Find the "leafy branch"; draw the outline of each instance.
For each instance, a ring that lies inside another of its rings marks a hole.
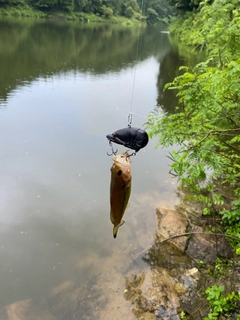
[[[203,142],[211,135],[221,134],[225,135],[229,135],[230,134],[225,134],[225,132],[233,132],[235,133],[239,131],[240,133],[240,128],[237,128],[233,129],[217,130],[212,130],[207,133],[204,138],[199,141],[199,142],[194,145],[193,145],[187,149],[186,149],[181,152],[186,152],[197,147],[198,146]],[[229,147],[231,146],[229,145],[228,145]],[[231,147],[233,147],[232,145]]]

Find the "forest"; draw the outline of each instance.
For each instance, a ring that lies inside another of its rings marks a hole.
[[[169,0],[151,0],[147,1],[137,0],[117,0],[119,1],[111,0],[36,0],[0,0],[0,13],[2,8],[3,9],[19,8],[22,12],[32,10],[46,15],[54,13],[62,13],[66,15],[73,15],[81,17],[81,14],[85,15],[90,14],[107,19],[110,19],[117,16],[124,17],[141,22],[147,22],[148,24],[169,23],[171,17],[176,13],[174,4],[167,1]]]

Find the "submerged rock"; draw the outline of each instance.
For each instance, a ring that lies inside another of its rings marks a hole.
[[[180,319],[177,314],[177,310],[180,306],[179,299],[177,295],[174,290],[175,280],[168,274],[167,270],[159,268],[157,269],[149,270],[145,272],[138,276],[134,276],[131,280],[126,281],[126,288],[125,298],[135,304],[135,309],[132,310],[137,319],[144,319],[144,315],[148,315],[148,319],[160,319],[164,320],[169,318],[176,320]]]

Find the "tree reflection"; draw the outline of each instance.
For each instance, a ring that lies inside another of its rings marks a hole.
[[[1,42],[0,55],[0,67],[1,71],[0,88],[0,98],[6,100],[10,92],[23,83],[30,82],[39,77],[47,77],[50,75],[71,71],[87,72],[93,74],[102,74],[110,72],[118,72],[124,68],[134,66],[137,60],[142,61],[148,57],[154,55],[158,55],[162,56],[166,51],[166,46],[169,47],[169,43],[166,35],[161,35],[155,28],[128,27],[121,25],[76,23],[72,22],[34,21],[30,19],[13,20],[5,19],[0,19],[0,38]]]
[[[175,108],[178,104],[178,100],[176,96],[177,92],[176,90],[165,90],[164,92],[164,87],[167,83],[172,82],[174,78],[180,74],[179,67],[186,64],[186,59],[179,56],[178,48],[175,46],[170,48],[168,52],[160,62],[160,66],[159,71],[157,83],[158,90],[158,94],[157,105],[162,107],[165,112],[171,113],[175,113]]]

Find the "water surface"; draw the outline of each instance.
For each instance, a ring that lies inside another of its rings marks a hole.
[[[127,126],[128,113],[133,112],[133,126],[143,127],[149,113],[159,104],[170,111],[176,97],[162,92],[164,83],[175,76],[179,65],[184,64],[176,48],[170,44],[167,33],[163,33],[157,28],[131,28],[114,25],[81,24],[77,23],[2,19],[0,23],[0,148],[1,152],[0,163],[1,178],[0,183],[0,262],[0,307],[22,300],[30,299],[33,307],[43,300],[45,308],[58,319],[131,319],[130,305],[124,299],[125,277],[137,267],[133,259],[143,250],[152,244],[156,227],[155,208],[159,205],[169,204],[173,206],[177,200],[175,193],[176,183],[168,174],[169,169],[168,150],[159,149],[155,150],[156,140],[151,140],[146,148],[132,158],[132,192],[129,206],[124,216],[126,223],[119,230],[117,239],[113,239],[109,211],[110,168],[113,160],[105,154],[109,149],[106,134]],[[64,298],[55,298],[60,291]],[[119,153],[126,150],[118,145]],[[68,303],[69,299],[75,302],[74,306]]]

